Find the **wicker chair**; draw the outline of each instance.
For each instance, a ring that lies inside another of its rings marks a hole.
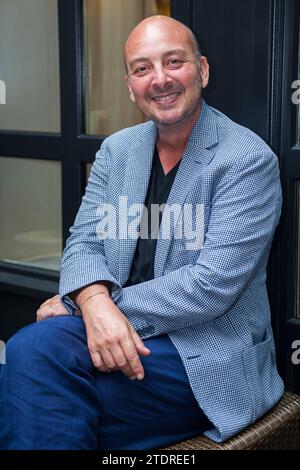
[[[300,450],[300,396],[294,394],[290,392],[286,392],[282,399],[278,403],[277,405],[259,420],[235,436],[222,443],[217,443],[201,435],[191,439],[174,444],[163,449],[164,450],[280,450],[287,449]]]

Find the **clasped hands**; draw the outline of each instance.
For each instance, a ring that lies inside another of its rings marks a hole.
[[[151,352],[144,344],[132,325],[121,311],[114,303],[107,292],[103,291],[90,295],[86,295],[85,299],[82,303],[76,302],[81,308],[82,315],[86,330],[88,348],[94,365],[100,372],[108,372],[120,370],[131,380],[137,379],[141,381],[144,377],[144,370],[139,355],[144,356],[148,356]],[[37,322],[50,317],[69,314],[60,300],[59,294],[41,304],[37,312]]]

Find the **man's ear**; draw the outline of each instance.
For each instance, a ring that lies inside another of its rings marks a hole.
[[[133,93],[131,88],[129,87],[128,86],[130,94],[130,98],[133,103],[136,103],[135,97]]]
[[[127,74],[125,77],[125,81],[129,91],[130,96],[130,100],[134,103],[136,103],[136,102],[133,92],[129,83],[129,78]]]
[[[206,57],[205,56],[201,56],[200,59],[200,75],[201,87],[204,88],[207,86],[209,79],[209,65]]]

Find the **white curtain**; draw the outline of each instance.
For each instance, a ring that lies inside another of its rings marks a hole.
[[[0,79],[6,83],[6,105],[0,105],[0,130],[13,130],[47,132],[60,132],[59,58],[58,49],[58,25],[57,0],[0,0]]]
[[[168,2],[159,2],[152,0],[85,0],[85,38],[86,70],[86,130],[88,134],[110,134],[118,129],[135,124],[142,121],[143,117],[134,104],[130,102],[128,93],[124,78],[125,73],[123,59],[123,46],[130,32],[136,24],[146,17],[162,12],[159,7],[160,3],[167,12]]]

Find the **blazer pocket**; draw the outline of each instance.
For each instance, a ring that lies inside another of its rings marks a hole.
[[[275,350],[273,338],[270,335],[266,340],[251,347],[247,348],[243,351],[243,359],[246,377],[253,404],[254,416],[254,420],[255,420],[264,414],[275,403],[278,390],[276,387],[279,377],[277,371]]]

